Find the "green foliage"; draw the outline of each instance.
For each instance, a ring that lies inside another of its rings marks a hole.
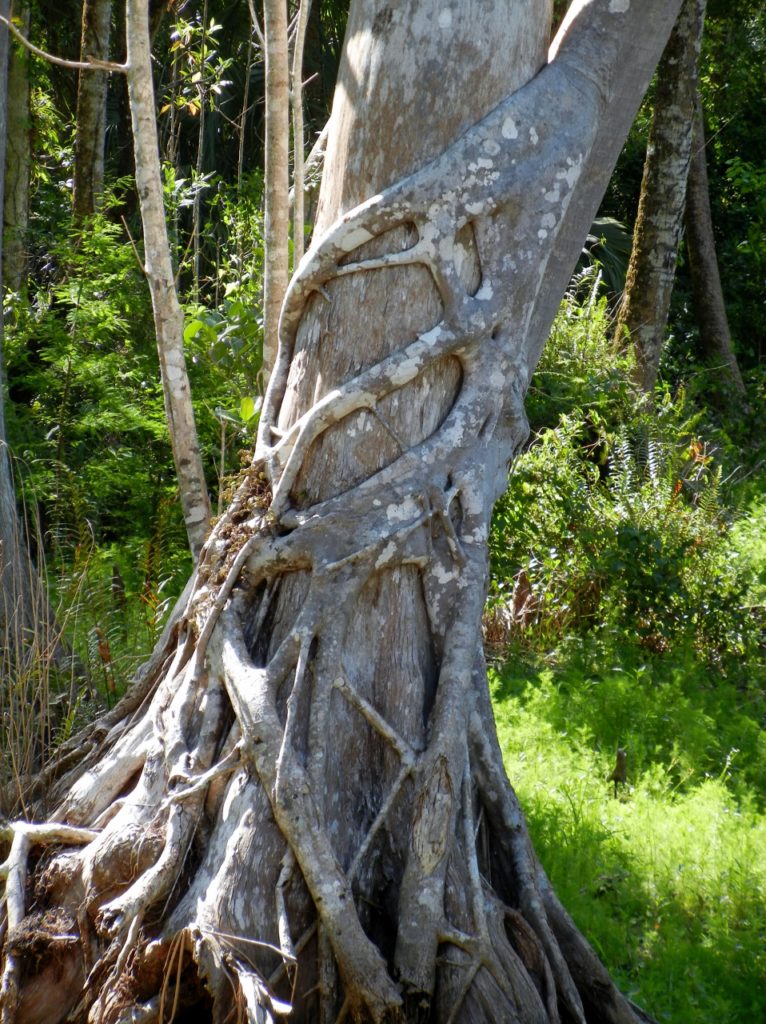
[[[537,431],[557,424],[560,416],[576,412],[594,420],[594,442],[598,435],[595,423],[620,421],[636,403],[636,396],[630,382],[631,356],[615,351],[609,333],[611,323],[607,299],[599,296],[599,278],[593,270],[589,270],[574,280],[574,290],[566,295],[552,327],[551,334],[531,383],[527,398],[527,412],[533,429]]]
[[[632,247],[632,236],[624,224],[612,217],[598,217],[593,221],[579,264],[584,267],[595,265],[601,270],[603,284],[609,297],[613,300],[621,295],[624,289]]]
[[[515,464],[507,493],[496,507],[490,542],[493,573],[486,629],[497,667],[490,673],[496,719],[510,777],[527,815],[533,842],[558,894],[623,990],[665,1024],[734,1024],[766,1015],[764,937],[766,930],[766,670],[763,627],[766,596],[766,506],[759,464],[737,487],[741,510],[732,505],[732,486],[724,483],[721,459],[734,448],[718,426],[715,439],[726,438],[726,451],[702,439],[710,427],[683,392],[657,391],[650,406],[632,389],[629,360],[611,351],[605,303],[593,287],[565,300],[533,385],[530,402],[534,442]],[[628,785],[615,800],[609,778],[618,746],[628,750]]]
[[[748,707],[720,689],[704,713],[684,665],[671,672],[658,677],[648,670],[626,673],[619,667],[595,677],[572,665],[555,678],[550,669],[521,680],[510,667],[495,679],[494,695],[499,734],[510,776],[525,809],[535,847],[561,899],[611,971],[621,989],[665,1024],[730,1024],[763,1018],[766,1011],[764,936],[766,922],[766,821],[750,795],[763,789],[766,755],[760,727],[764,699]],[[608,780],[617,741],[628,748],[628,789],[615,801]],[[760,748],[747,754],[727,747],[745,723],[762,738]]]
[[[146,286],[134,252],[123,238],[122,229],[100,216],[82,235],[58,244],[54,252],[58,263],[68,269],[67,276],[36,292],[31,303],[10,300],[5,344],[8,376],[14,414],[10,427],[11,442],[24,462],[28,486],[45,508],[46,525],[55,530],[79,530],[83,519],[102,534],[116,536],[149,522],[152,493],[174,486],[168,467],[169,452],[153,336],[153,326]]]
[[[510,607],[512,618],[523,619],[525,639],[532,644],[548,644],[569,633],[597,632],[602,639],[659,653],[687,645],[715,664],[727,663],[756,649],[760,639],[757,620],[742,611],[748,584],[744,565],[733,555],[730,534],[731,518],[721,497],[721,470],[710,447],[696,436],[694,418],[686,415],[682,396],[658,395],[654,409],[645,408],[629,382],[629,364],[609,354],[604,301],[578,306],[570,297],[564,304],[535,383],[530,407],[536,423],[548,426],[515,465],[508,490],[496,507],[490,542],[493,574],[492,601]],[[524,609],[519,608],[519,582],[524,584]]]

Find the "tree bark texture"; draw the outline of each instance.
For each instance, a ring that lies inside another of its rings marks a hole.
[[[688,179],[685,217],[686,241],[701,351],[704,358],[721,367],[738,394],[744,395],[745,389],[731,339],[719,272],[711,211],[707,168],[704,118],[700,93],[697,88],[694,115],[694,131]]]
[[[127,78],[135,154],[136,180],[144,234],[145,270],[151,295],[165,406],[184,519],[191,549],[196,559],[208,532],[211,510],[199,446],[183,345],[183,313],[179,303],[171,258],[164,207],[152,77],[147,0],[128,0],[126,8]]]
[[[26,1024],[32,998],[73,1009],[72,1020],[158,1020],[173,997],[218,1023],[237,1005],[247,1021],[272,1021],[287,1010],[300,1022],[621,1022],[647,1020],[619,992],[560,904],[537,860],[495,736],[479,633],[487,575],[486,545],[492,504],[505,487],[508,463],[529,433],[522,401],[558,301],[548,294],[548,272],[561,295],[606,183],[602,159],[618,155],[613,133],[625,136],[681,4],[664,0],[575,2],[545,62],[551,5],[525,0],[510,3],[360,0],[352,5],[334,110],[315,240],[290,285],[282,313],[279,354],[266,397],[253,464],[204,549],[187,599],[135,688],[89,735],[60,751],[64,764],[88,743],[86,759],[48,789],[54,807],[48,825],[8,827],[8,929],[4,983]],[[57,945],[62,982],[56,990],[32,976],[23,937],[31,922],[24,898],[28,849],[54,842],[57,826],[62,836],[38,883],[38,932],[73,936]]]
[[[97,70],[81,70],[79,74],[76,113],[76,127],[73,193],[73,214],[76,221],[81,222],[95,213],[103,193],[108,74]],[[112,5],[110,0],[84,0],[82,11],[80,60],[85,61],[92,59],[109,60]]]
[[[264,0],[265,75],[266,81],[265,139],[264,274],[264,333],[263,364],[266,375],[271,373],[277,354],[279,317],[288,282],[289,270],[289,141],[290,132],[288,32],[286,0]]]
[[[661,354],[665,343],[667,324],[682,226],[692,140],[694,99],[697,88],[698,64],[706,0],[684,0],[680,14],[658,68],[653,117],[648,141],[637,217],[624,294],[615,329],[619,344],[628,338],[635,351],[637,381],[644,391],[651,392],[657,379]]]
[[[7,107],[4,194],[3,239],[3,283],[10,291],[18,293],[23,289],[26,275],[31,157],[31,133],[29,52],[19,44],[14,42],[9,48],[7,74]],[[28,35],[30,20],[29,5],[22,5],[17,13],[22,31]]]
[[[311,6],[311,0],[301,0],[297,13],[290,80],[290,103],[292,110],[293,141],[293,264],[296,268],[304,255],[305,198],[304,194],[305,180],[305,144],[303,98],[303,60],[305,41]]]

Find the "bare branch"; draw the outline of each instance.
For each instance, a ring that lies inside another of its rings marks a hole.
[[[127,64],[123,64],[95,59],[87,61],[76,61],[58,57],[43,50],[31,43],[12,21],[0,14],[0,23],[4,24],[13,36],[32,54],[52,64],[74,70],[98,70],[126,74],[128,70]]]

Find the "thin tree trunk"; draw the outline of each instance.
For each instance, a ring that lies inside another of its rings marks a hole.
[[[653,117],[648,142],[632,249],[623,298],[615,330],[620,345],[627,338],[635,348],[637,381],[644,390],[650,392],[656,381],[665,338],[682,224],[692,140],[694,97],[697,84],[697,66],[707,0],[685,0],[658,69]]]
[[[297,17],[291,74],[290,97],[293,119],[293,266],[297,267],[304,255],[304,220],[305,150],[303,104],[303,59],[305,39],[312,0],[301,0]]]
[[[58,823],[34,833],[13,826],[8,918],[23,925],[28,845],[58,839],[69,848],[49,861],[38,895],[44,928],[80,937],[57,955],[70,987],[27,975],[19,996],[19,1024],[33,995],[66,1009],[83,996],[73,1020],[158,1019],[162,979],[182,978],[180,1005],[222,1023],[236,1002],[249,1022],[275,1020],[290,999],[296,1022],[601,1022],[632,1024],[648,1019],[622,997],[561,906],[536,858],[495,737],[479,634],[487,571],[486,546],[492,503],[506,485],[507,464],[529,432],[522,401],[561,292],[574,265],[615,158],[679,9],[676,2],[574,4],[545,64],[551,4],[405,0],[394,7],[372,0],[352,4],[314,244],[293,279],[283,309],[280,352],[264,405],[254,463],[203,551],[190,597],[137,686],[100,725],[104,738],[82,764],[52,789]],[[23,949],[6,943],[8,990],[25,966]],[[424,100],[440,97],[439,117],[423,118]],[[503,61],[486,60],[499,46]]]
[[[27,50],[18,44],[13,44],[8,55],[7,90],[8,95],[6,141],[3,232],[3,283],[8,290],[18,293],[24,289],[27,265],[27,244],[31,158],[31,131],[29,57]],[[17,13],[22,31],[28,34],[30,21],[30,8],[23,3]]]
[[[73,214],[76,222],[81,222],[95,213],[103,194],[108,73],[96,70],[81,70],[79,74],[77,98],[74,177],[73,184]],[[84,0],[82,12],[80,59],[84,61],[95,58],[101,60],[109,60],[112,10],[111,0]]]
[[[140,203],[144,235],[145,269],[151,294],[166,413],[187,534],[195,558],[199,553],[208,530],[211,511],[197,435],[183,345],[183,315],[178,299],[170,252],[163,200],[149,42],[148,6],[146,0],[127,0],[127,14],[128,86],[135,153],[136,185]]]
[[[245,77],[242,109],[239,121],[238,132],[238,146],[237,175],[236,179],[238,196],[241,192],[245,152],[246,128],[250,102],[250,83],[252,71],[253,55],[253,40],[251,31],[248,37],[248,43],[245,67]]]
[[[701,351],[706,359],[722,368],[739,394],[744,396],[745,388],[732,343],[721,284],[713,229],[708,180],[704,120],[700,93],[697,88],[694,115],[694,135],[688,179],[685,221],[687,247]]]
[[[265,242],[264,285],[264,349],[263,366],[267,376],[272,371],[277,353],[279,316],[289,277],[289,66],[286,0],[264,0],[264,26],[266,77],[264,238]]]
[[[195,189],[193,203],[193,222],[192,229],[193,251],[193,289],[195,300],[199,299],[201,268],[201,250],[202,182],[204,163],[205,133],[208,94],[205,65],[207,46],[208,12],[208,0],[204,0],[202,14],[202,29],[201,46],[202,60],[199,70],[200,78],[197,86],[199,102],[196,166],[195,167]]]

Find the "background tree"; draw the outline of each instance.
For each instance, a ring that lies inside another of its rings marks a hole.
[[[8,56],[7,87],[8,97],[5,160],[3,242],[3,279],[5,286],[15,293],[22,289],[27,269],[27,256],[30,189],[31,142],[30,85],[29,52],[18,43],[13,42]],[[30,22],[30,7],[23,3],[16,14],[21,30],[28,33]]]
[[[289,206],[289,68],[287,6],[285,0],[264,0],[264,40],[266,72],[265,149],[264,258],[264,366],[267,373],[271,372],[276,358],[279,316],[288,282]]]
[[[638,380],[645,391],[651,392],[655,384],[664,344],[682,226],[691,151],[699,56],[706,4],[704,0],[685,0],[678,20],[659,65],[654,98],[654,109],[646,154],[638,212],[633,234],[633,244],[623,297],[615,327],[618,345],[629,339],[635,351]]]
[[[128,46],[126,68],[135,154],[136,180],[144,232],[145,268],[152,301],[166,412],[185,523],[191,549],[196,558],[207,533],[211,512],[209,497],[200,453],[183,344],[183,314],[179,303],[167,234],[156,126],[147,5],[139,0],[129,0],[126,7],[126,33]]]
[[[494,738],[480,638],[490,512],[505,483],[507,464],[528,434],[522,397],[623,138],[678,12],[678,3],[574,3],[546,62],[551,10],[520,0],[508,11],[483,4],[386,6],[360,0],[351,12],[318,218],[318,238],[285,299],[280,353],[264,408],[255,460],[203,552],[189,603],[168,632],[142,681],[99,727],[107,736],[58,788],[55,818],[78,826],[13,827],[7,886],[8,927],[3,982],[7,1016],[12,1015],[25,952],[27,851],[34,840],[79,844],[47,863],[35,926],[36,974],[23,976],[16,1019],[29,1020],[40,1000],[63,1016],[82,997],[76,1016],[118,1021],[132,1005],[145,1015],[159,1013],[161,973],[175,964],[179,999],[202,1005],[197,975],[212,995],[214,1020],[230,1013],[232,977],[240,1004],[252,1021],[278,1014],[289,995],[297,1019],[561,1020],[637,1021],[643,1017],[617,990],[561,906],[535,856]],[[423,121],[422,95],[442,96],[440,117]],[[58,976],[41,971],[55,944]]]
[[[745,389],[732,341],[720,278],[710,203],[704,120],[701,94],[696,90],[693,117],[693,135],[688,176],[685,213],[686,241],[701,351],[706,360],[721,367],[736,391],[743,396]]]
[[[73,212],[76,220],[83,221],[95,212],[103,191],[108,75],[104,70],[80,70],[78,78],[73,186]],[[111,0],[85,0],[82,7],[80,58],[84,63],[93,58],[108,62],[110,55],[112,8]]]

